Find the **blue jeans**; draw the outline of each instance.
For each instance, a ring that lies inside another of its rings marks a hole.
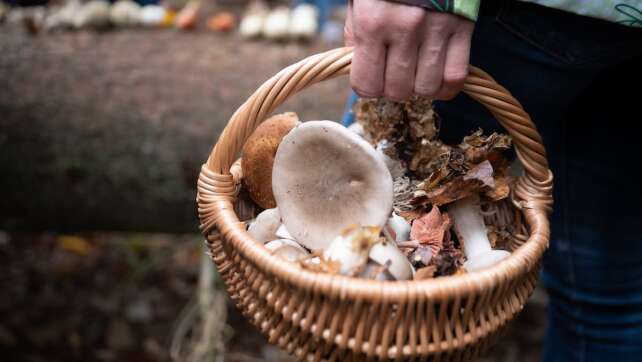
[[[510,1],[482,1],[482,8],[473,39],[471,63],[485,70],[517,98],[532,117],[544,139],[555,180],[555,210],[552,216],[552,236],[550,248],[545,255],[542,279],[550,295],[550,303],[543,358],[547,362],[603,361],[624,362],[642,361],[642,121],[642,29],[635,29],[529,4]],[[499,127],[486,110],[463,94],[449,102],[436,102],[436,110],[442,117],[442,138],[448,142],[458,142],[462,136],[479,127],[489,132]],[[347,113],[344,122],[352,122]]]

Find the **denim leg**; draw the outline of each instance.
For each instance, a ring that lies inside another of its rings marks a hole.
[[[481,15],[474,37],[470,62],[489,72],[519,100],[535,122],[544,140],[555,179],[555,210],[552,216],[552,236],[550,248],[545,255],[543,280],[551,296],[548,325],[543,359],[547,362],[600,361],[640,361],[642,349],[642,232],[636,229],[642,222],[642,214],[638,209],[642,202],[642,192],[637,192],[640,158],[642,154],[642,126],[627,121],[636,114],[633,97],[625,97],[615,84],[627,80],[636,84],[631,75],[639,73],[640,62],[632,66],[623,68],[622,60],[633,57],[635,51],[623,52],[623,42],[610,49],[593,44],[585,55],[577,44],[587,39],[574,41],[575,37],[591,37],[593,20],[589,20],[582,26],[583,18],[557,13],[549,17],[524,5],[509,5]],[[489,113],[462,94],[451,102],[437,102],[437,112],[444,117],[442,138],[455,142],[477,125],[489,131],[496,125]],[[630,39],[631,34],[627,29],[621,37],[617,26],[605,26],[613,39]],[[569,25],[578,26],[581,31],[565,31],[563,36],[557,37],[549,30]],[[612,80],[609,85],[600,84],[598,76],[612,69],[620,69],[617,73],[610,72],[607,78]],[[587,98],[586,93],[594,89],[601,90],[600,95]],[[600,36],[609,35],[602,32],[605,24],[599,23]],[[642,43],[642,35],[638,33],[638,44]],[[556,20],[568,22],[564,24],[554,24]],[[569,40],[574,43],[560,49]],[[630,48],[635,49],[635,42],[630,41]]]
[[[567,174],[569,179],[566,184],[567,204],[563,205],[567,209],[570,241],[568,255],[572,261],[573,279],[560,277],[550,265],[543,276],[553,298],[550,309],[549,344],[545,354],[550,361],[562,361],[553,347],[559,347],[560,336],[580,336],[569,340],[575,342],[567,347],[576,355],[578,361],[612,360],[617,361],[639,361],[642,354],[642,232],[638,229],[642,222],[642,193],[639,189],[641,175],[640,167],[642,124],[630,120],[640,118],[635,106],[640,96],[632,92],[616,92],[624,81],[640,84],[642,76],[638,69],[642,58],[608,69],[572,107],[568,114],[569,121]]]

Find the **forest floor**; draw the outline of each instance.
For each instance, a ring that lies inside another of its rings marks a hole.
[[[170,350],[182,312],[195,297],[203,245],[200,236],[133,233],[99,233],[68,235],[48,233],[14,235],[0,232],[0,268],[2,295],[0,299],[0,355],[4,361],[121,361],[125,362],[170,361]],[[482,362],[538,362],[545,320],[546,296],[539,288],[497,345],[490,350]],[[238,313],[228,300],[224,332],[225,362],[290,361],[288,357],[267,343],[266,339]],[[216,293],[225,293],[219,283]]]

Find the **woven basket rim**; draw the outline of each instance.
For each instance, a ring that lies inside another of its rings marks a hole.
[[[352,54],[351,48],[342,48],[311,56],[286,68],[265,83],[237,111],[220,137],[201,173],[198,200],[203,233],[208,236],[215,226],[220,232],[224,242],[228,243],[262,272],[285,281],[292,287],[312,292],[319,292],[330,298],[367,300],[383,303],[392,303],[426,297],[436,300],[447,300],[474,294],[525,275],[536,267],[548,245],[550,231],[548,219],[552,203],[552,174],[548,168],[543,145],[534,125],[519,103],[487,74],[472,66],[464,91],[486,106],[513,137],[517,156],[525,169],[512,196],[514,205],[522,210],[529,233],[528,240],[505,259],[491,267],[475,272],[423,280],[393,281],[377,281],[311,271],[273,255],[262,244],[251,237],[231,206],[240,186],[240,167],[235,167],[229,160],[237,155],[250,134],[267,115],[290,95],[314,83],[340,75],[348,73]]]

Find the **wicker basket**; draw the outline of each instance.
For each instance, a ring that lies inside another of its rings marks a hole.
[[[549,215],[552,205],[552,179],[541,138],[529,116],[507,90],[500,86],[487,74],[472,66],[463,91],[488,108],[513,138],[516,152],[525,169],[511,195],[512,203],[504,209],[517,215],[516,222],[523,224],[524,235],[516,236],[514,252],[502,262],[480,272],[421,281],[384,282],[311,272],[274,256],[248,235],[234,208],[242,177],[240,164],[236,161],[244,143],[258,125],[279,105],[291,95],[311,85],[350,72],[352,49],[342,48],[315,55],[286,68],[266,82],[235,112],[202,169],[198,183],[198,208],[201,226],[213,259],[227,287],[230,296],[248,319],[267,335],[271,343],[277,344],[301,360],[314,361],[384,360],[461,361],[473,359],[485,349],[509,321],[520,311],[536,285],[541,257],[549,242]]]

